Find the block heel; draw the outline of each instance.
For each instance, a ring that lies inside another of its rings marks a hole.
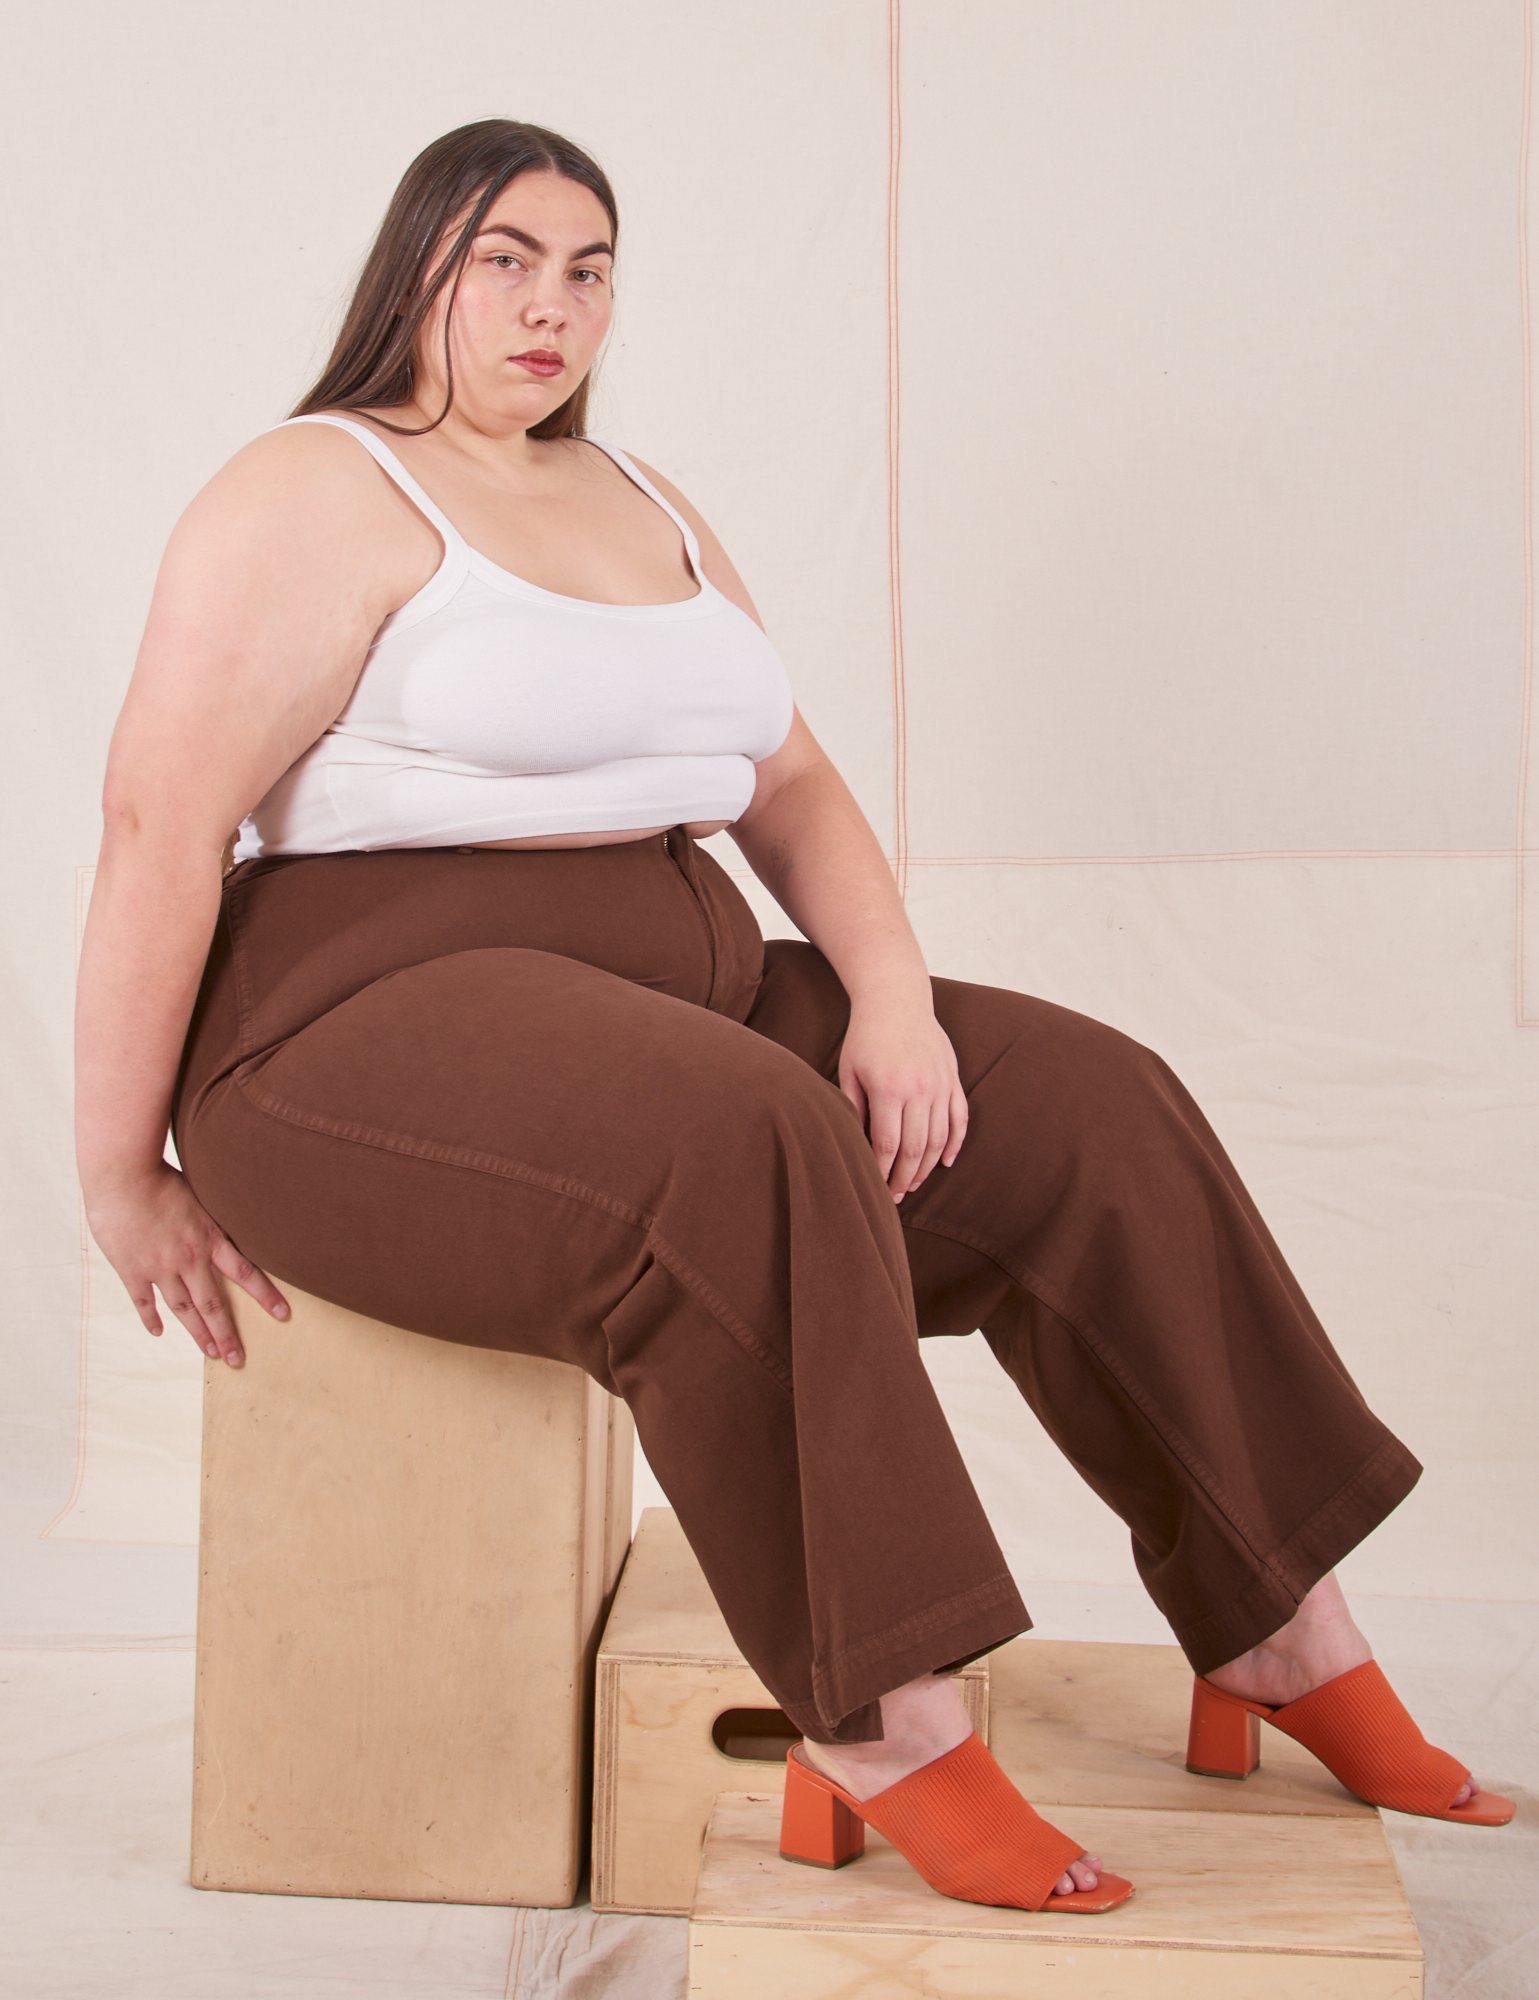
[[[840,1867],[863,1851],[865,1822],[889,1840],[932,1888],[946,1896],[992,1906],[1091,1915],[1105,1914],[1129,1900],[1132,1884],[1104,1871],[1096,1889],[1059,1896],[1056,1883],[1084,1851],[1082,1846],[1040,1818],[1010,1782],[976,1733],[963,1744],[868,1800],[858,1801],[789,1750],[781,1842],[783,1858],[828,1868]]]
[[[1260,1765],[1260,1718],[1256,1713],[1199,1677],[1194,1683],[1185,1769],[1193,1774],[1239,1780],[1247,1778]]]
[[[787,1771],[779,1852],[784,1860],[827,1869],[838,1869],[861,1857],[865,1847],[865,1825],[833,1786],[796,1756],[794,1744],[787,1752]]]
[[[1372,1660],[1333,1679],[1292,1703],[1274,1707],[1232,1696],[1199,1677],[1194,1686],[1187,1768],[1202,1775],[1244,1777],[1260,1762],[1256,1742],[1260,1719],[1283,1731],[1315,1755],[1348,1791],[1374,1806],[1457,1823],[1493,1827],[1509,1824],[1516,1812],[1512,1800],[1480,1789],[1458,1807],[1452,1803],[1471,1773],[1450,1754],[1429,1744]]]

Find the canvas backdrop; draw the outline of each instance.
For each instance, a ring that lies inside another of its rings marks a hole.
[[[1110,1020],[1163,1052],[1203,1101],[1370,1400],[1429,1465],[1419,1490],[1346,1566],[1358,1592],[1532,1600],[1539,1237],[1539,774],[1531,696],[1528,20],[1522,0],[1025,0],[570,0],[559,9],[475,0],[61,6],[18,17],[0,87],[7,200],[0,625],[8,692],[3,1049],[5,1632],[11,1643],[185,1645],[193,1609],[199,1356],[181,1332],[151,1342],[83,1232],[70,1152],[69,1003],[105,753],[166,535],[194,490],[307,386],[395,178],[425,142],[472,117],[513,114],[571,132],[611,170],[623,203],[618,322],[602,371],[597,429],[672,475],[711,518],[754,592],[807,714],[881,833],[935,970],[1024,988]],[[1057,1459],[976,1338],[933,1346],[930,1363],[1020,1581],[1131,1582],[1125,1532]],[[752,883],[767,930],[791,928]]]

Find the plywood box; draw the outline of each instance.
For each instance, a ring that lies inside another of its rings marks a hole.
[[[685,1915],[691,1906],[705,1829],[716,1794],[750,1785],[763,1792],[782,1792],[785,1749],[795,1734],[735,1645],[671,1509],[646,1509],[599,1651],[596,1726],[592,1900],[594,1909]],[[957,1679],[977,1729],[988,1737],[989,1671],[986,1660],[966,1668]]]
[[[237,1292],[232,1302],[249,1358],[240,1372],[211,1362],[205,1380],[192,1879],[198,1887],[318,1895],[554,1906],[571,1903],[580,1878],[587,1813],[587,1731],[598,1630],[629,1540],[632,1436],[629,1413],[574,1367],[437,1341],[367,1320],[284,1286],[294,1317],[280,1327]]]
[[[991,1655],[991,1749],[1012,1779],[1039,1809],[1064,1804],[1372,1818],[1375,1810],[1347,1792],[1312,1754],[1278,1730],[1262,1728],[1262,1767],[1244,1781],[1193,1776],[1184,1769],[1193,1672],[1176,1646],[1041,1640],[1026,1634]]]
[[[1138,1887],[1129,1904],[1099,1919],[993,1909],[935,1895],[887,1842],[870,1832],[865,1857],[836,1873],[788,1864],[778,1856],[780,1798],[763,1793],[719,1797],[709,1826],[690,1926],[690,2000],[980,2000],[1008,2000],[1038,1992],[1069,2000],[1422,2000],[1423,1970],[1419,1943],[1379,1817],[1078,1807],[1056,1817]]]

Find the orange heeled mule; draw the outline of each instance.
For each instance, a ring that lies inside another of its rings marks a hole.
[[[961,1745],[868,1800],[859,1801],[798,1757],[794,1744],[788,1752],[780,1853],[787,1860],[828,1868],[845,1866],[863,1853],[866,1823],[877,1829],[940,1894],[976,1903],[1038,1911],[1101,1915],[1125,1903],[1134,1890],[1125,1879],[1103,1871],[1096,1889],[1059,1896],[1053,1887],[1084,1849],[1037,1815],[1004,1774],[976,1732]]]
[[[1308,1748],[1348,1790],[1371,1805],[1454,1822],[1494,1827],[1507,1824],[1514,1816],[1514,1803],[1499,1795],[1478,1790],[1462,1807],[1451,1803],[1471,1774],[1452,1755],[1429,1744],[1374,1662],[1368,1662],[1330,1681],[1290,1704],[1274,1707],[1232,1696],[1199,1676],[1194,1683],[1186,1769],[1200,1775],[1244,1779],[1260,1765],[1259,1720],[1265,1720]]]

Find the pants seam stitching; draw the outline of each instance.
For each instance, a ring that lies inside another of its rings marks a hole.
[[[990,1245],[960,1229],[917,1222],[906,1226],[976,1251],[996,1266],[1008,1279],[1039,1300],[1079,1338],[1134,1403],[1154,1431],[1240,1539],[1256,1564],[1282,1579],[1260,1538],[1230,1497],[1221,1481],[1177,1426],[1171,1423],[1120,1363],[1092,1316],[1077,1312],[1057,1288],[1024,1265],[1016,1269]]]
[[[1371,1454],[1279,1547],[1274,1571],[1269,1572],[1294,1603],[1300,1602],[1312,1584],[1297,1588],[1298,1570],[1287,1562],[1288,1554],[1299,1542],[1347,1512],[1356,1500],[1380,1480],[1385,1470],[1392,1466],[1405,1450],[1396,1439],[1386,1437]],[[1199,1619],[1172,1628],[1184,1648],[1190,1639],[1194,1644],[1211,1631],[1223,1631],[1267,1578],[1257,1578],[1252,1588],[1235,1601]]]
[[[237,1046],[241,1059],[247,1059],[252,1051],[255,1009],[244,937],[245,879],[230,884],[226,893],[224,911],[229,932],[231,961],[235,984],[237,1022],[236,1027]]]
[[[915,1613],[876,1633],[841,1648],[830,1656],[828,1663],[815,1667],[812,1678],[814,1697],[852,1668],[857,1668],[929,1635],[971,1612],[986,1611],[995,1605],[1006,1603],[1016,1594],[1013,1580],[1006,1576],[982,1583],[965,1592],[953,1594],[923,1612]]]
[[[1288,1561],[1289,1553],[1303,1540],[1346,1513],[1361,1494],[1379,1479],[1387,1464],[1391,1464],[1404,1449],[1395,1439],[1384,1439],[1360,1466],[1299,1525],[1278,1548],[1275,1568],[1277,1579],[1297,1603],[1312,1585],[1299,1592],[1292,1578],[1298,1575],[1296,1567]],[[1229,1606],[1181,1629],[1198,1637],[1207,1627],[1220,1625],[1232,1615],[1234,1607]]]
[[[593,1206],[644,1233],[658,1261],[689,1291],[739,1346],[766,1370],[785,1393],[791,1393],[791,1377],[778,1357],[757,1337],[750,1325],[657,1227],[657,1217],[572,1177],[552,1174],[502,1156],[444,1142],[434,1142],[310,1111],[258,1086],[252,1078],[236,1075],[232,1080],[258,1111],[316,1133],[403,1156],[513,1180]]]

